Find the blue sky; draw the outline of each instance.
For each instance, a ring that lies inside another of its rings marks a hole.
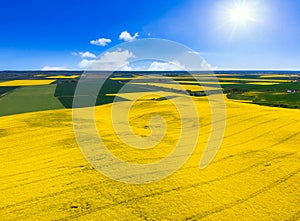
[[[1,1],[0,14],[0,70],[79,69],[84,69],[84,61],[89,61],[111,47],[126,41],[145,38],[160,38],[172,40],[185,45],[198,52],[213,68],[222,69],[300,69],[300,0],[209,0],[171,0],[165,1],[157,0],[145,1],[138,0],[116,1],[88,0],[84,1],[74,0],[53,0],[49,1],[33,0],[21,1],[11,0],[9,1]],[[239,14],[237,19],[235,7],[242,4],[249,16],[245,18]]]

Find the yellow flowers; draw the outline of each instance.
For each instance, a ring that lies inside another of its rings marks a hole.
[[[110,80],[122,81],[122,80],[126,81],[129,80],[133,80],[137,78],[134,77],[112,77],[114,78],[110,78]]]
[[[45,85],[53,83],[56,80],[12,80],[10,81],[0,82],[0,86],[28,86],[41,85]]]
[[[261,75],[258,77],[263,78],[288,78],[295,77],[299,77],[299,75],[297,74],[268,74],[266,75]]]
[[[300,110],[295,110],[260,106],[235,102],[227,100],[227,126],[223,144],[214,161],[205,170],[199,170],[199,161],[209,136],[210,128],[210,107],[205,97],[194,98],[199,110],[200,120],[200,132],[198,145],[192,156],[182,168],[169,177],[158,182],[141,185],[131,185],[113,181],[93,169],[84,158],[77,145],[73,131],[71,110],[47,111],[0,117],[0,159],[2,164],[0,168],[0,217],[4,220],[143,220],[186,220],[284,220],[289,219],[299,212],[299,185],[300,173],[299,150],[300,134],[298,129],[300,125]],[[167,133],[160,145],[148,150],[138,150],[130,149],[119,140],[110,121],[111,104],[95,107],[96,122],[99,133],[114,155],[129,162],[142,163],[156,162],[169,154],[179,138],[180,131],[176,109],[171,104],[172,99],[181,99],[180,96],[172,97],[170,101],[148,98],[138,100],[131,111],[129,117],[132,129],[138,136],[149,136],[149,116],[145,112],[150,107],[157,112],[163,113],[167,124]],[[127,93],[124,97],[130,98]]]
[[[178,90],[184,91],[188,90],[193,91],[202,91],[205,89],[202,86],[198,85],[183,84],[175,83],[174,84],[170,83],[133,83],[131,84],[139,85],[143,86],[144,85],[154,86],[164,88]],[[215,90],[215,88],[213,87],[205,87],[206,90]],[[196,81],[195,83],[197,83]]]
[[[250,82],[266,82],[279,83],[283,83],[290,82],[290,80],[285,80],[269,79],[262,79],[252,78],[254,79],[248,78],[250,79],[242,78],[235,78],[228,77],[224,78],[218,78],[219,80],[226,81],[232,81],[239,82],[243,81]]]
[[[44,78],[51,79],[72,79],[77,78],[81,75],[56,75],[54,76],[50,76]]]

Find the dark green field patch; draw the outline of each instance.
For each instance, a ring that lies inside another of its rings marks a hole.
[[[290,108],[300,108],[300,83],[283,83],[275,85],[240,85],[230,86],[226,85],[224,90],[226,94],[227,92],[227,97],[231,99],[243,100],[247,100],[251,101],[256,104],[279,107]],[[288,92],[290,90],[294,90],[297,92],[293,93]]]
[[[42,85],[40,86],[32,86],[20,87],[14,90],[5,96],[0,98],[0,116],[2,116],[22,113],[38,111],[65,108],[54,96],[56,85]]]
[[[86,88],[80,96],[95,97],[95,106],[111,103],[113,102],[116,96],[110,96],[112,95],[107,96],[106,94],[117,94],[125,84],[125,82],[118,81],[107,79],[103,85],[99,93],[97,94],[93,90],[98,88],[101,82],[102,81],[98,79],[90,80],[84,83],[84,87]],[[57,86],[55,93],[55,97],[59,100],[64,107],[68,108],[72,108],[73,104],[73,100],[75,92],[77,86],[77,82],[60,82]],[[159,88],[152,86],[145,86],[131,85],[127,84],[126,92],[129,93],[151,91],[157,91]],[[118,97],[118,101],[126,100],[126,99]],[[82,106],[86,106],[83,103]]]
[[[15,89],[19,87],[13,86],[0,86],[0,97],[5,95],[9,92],[14,90]]]

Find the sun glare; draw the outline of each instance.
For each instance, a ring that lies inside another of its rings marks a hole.
[[[237,6],[233,8],[230,11],[230,18],[234,23],[238,23],[242,22],[242,23],[246,22],[249,18],[250,17],[249,10],[248,8],[240,6]]]
[[[237,32],[240,33],[249,33],[249,30],[251,30],[253,24],[259,22],[261,4],[257,3],[257,1],[243,0],[233,0],[229,3],[228,1],[228,4],[220,5],[219,9],[221,22],[220,27],[226,28],[229,33],[231,39]]]
[[[255,21],[253,10],[250,5],[240,3],[238,4],[237,4],[228,9],[228,13],[230,22],[234,23],[235,25],[242,24],[244,25],[248,23],[248,22]]]

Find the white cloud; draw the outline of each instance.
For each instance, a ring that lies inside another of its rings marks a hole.
[[[78,67],[83,69],[88,67],[94,60],[90,60],[84,59],[81,61],[80,62],[78,65]]]
[[[170,71],[183,70],[185,69],[184,65],[180,64],[178,61],[166,62],[158,62],[156,61],[151,63],[148,69],[148,71]]]
[[[134,57],[133,53],[127,50],[123,51],[119,50],[111,52],[106,52],[98,58],[99,59],[93,60],[84,59],[77,65],[81,68],[87,68],[93,70],[105,70],[109,71],[120,70],[131,70],[131,68],[129,65],[129,59]]]
[[[90,52],[86,51],[87,52],[76,52],[72,53],[72,55],[79,56],[82,58],[96,58],[96,55]]]
[[[67,68],[61,67],[49,66],[45,66],[40,70],[44,71],[48,71],[63,70],[67,70]]]
[[[163,62],[155,61],[151,63],[148,67],[137,67],[133,69],[135,70],[154,71],[190,71],[209,70],[214,70],[218,68],[219,67],[211,67],[211,65],[207,63],[203,60],[203,61],[199,63],[199,60],[196,64],[194,63],[191,64],[187,63],[182,64],[182,63],[176,60],[175,60],[168,62],[169,61]]]
[[[92,40],[91,39],[90,44],[100,46],[105,46],[113,41],[110,40],[112,39],[104,38],[98,38],[100,39]]]
[[[129,42],[133,41],[134,40],[138,37],[139,37],[138,33],[135,33],[132,37],[131,35],[128,31],[124,31],[119,35],[119,39],[122,40]]]

